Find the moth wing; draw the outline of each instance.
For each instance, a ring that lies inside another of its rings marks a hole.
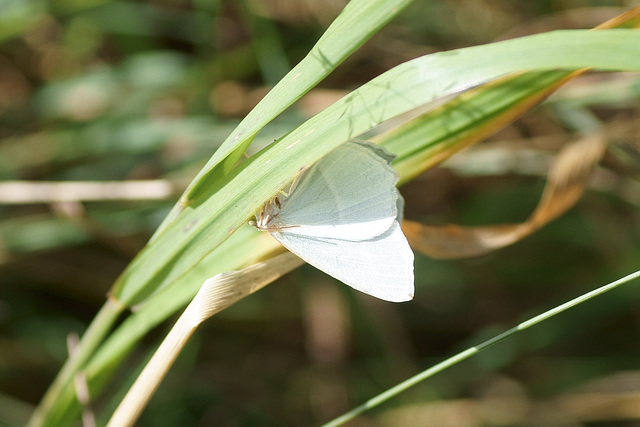
[[[400,302],[412,300],[414,293],[413,253],[396,220],[389,229],[382,234],[371,239],[358,241],[350,240],[319,238],[293,234],[286,230],[271,233],[281,244],[308,263],[357,290],[387,301]]]
[[[399,195],[396,188],[398,174],[388,165],[392,156],[381,148],[369,143],[348,142],[333,150],[304,173],[291,195],[286,199],[278,216],[278,223],[290,233],[310,237],[345,238],[351,240],[366,240],[382,234],[390,228],[398,215],[397,202]]]

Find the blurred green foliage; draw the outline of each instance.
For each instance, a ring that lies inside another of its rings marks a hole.
[[[140,425],[310,425],[326,420],[453,352],[466,348],[520,320],[637,268],[640,251],[638,198],[620,188],[637,180],[638,141],[623,135],[604,165],[622,184],[589,192],[576,208],[532,237],[490,256],[468,261],[438,261],[416,256],[416,301],[395,306],[359,295],[307,266],[217,316],[196,335],[143,415]],[[249,109],[310,47],[343,5],[343,1],[272,1],[156,0],[152,1],[0,0],[0,180],[95,180],[166,179],[183,188]],[[0,423],[20,425],[29,405],[35,405],[66,357],[65,336],[81,332],[103,302],[106,291],[166,215],[176,198],[156,201],[95,202],[74,206],[72,213],[60,206],[0,204]],[[636,371],[640,344],[637,320],[639,292],[630,286],[525,333],[409,392],[384,408],[452,399],[478,399],[491,394],[494,385],[507,380],[531,400],[561,395],[592,379],[620,371]],[[558,28],[591,27],[631,6],[633,1],[471,1],[417,1],[322,84],[325,89],[347,90],[406,60],[430,52]],[[516,168],[505,175],[477,169],[471,177],[440,167],[402,188],[407,202],[406,217],[431,222],[478,224],[522,221],[537,203],[543,180]],[[612,89],[610,80],[594,81],[572,96],[560,96],[493,138],[544,151],[558,149],[559,143],[535,144],[526,142],[551,140],[575,128],[561,109],[579,109],[603,124],[614,118],[625,124],[638,123],[640,85],[636,77]],[[311,97],[293,108],[256,138],[257,148],[275,139],[325,104]],[[315,315],[335,320],[334,339],[319,341]],[[136,357],[144,357],[162,331],[143,343]],[[385,423],[372,417],[360,424]]]

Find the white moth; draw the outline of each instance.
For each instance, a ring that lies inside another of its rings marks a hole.
[[[389,164],[394,157],[383,149],[370,143],[358,142],[348,142],[335,149],[308,169],[284,191],[267,202],[256,215],[255,228],[268,232],[286,248],[310,264],[357,290],[387,301],[398,302],[411,300],[414,294],[413,253],[399,225],[402,215],[403,201],[396,188],[398,176]]]

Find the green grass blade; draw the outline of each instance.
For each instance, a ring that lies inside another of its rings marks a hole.
[[[359,135],[374,126],[441,96],[454,93],[512,72],[531,70],[598,68],[609,70],[640,70],[640,33],[632,30],[611,30],[596,32],[576,30],[550,33],[422,57],[399,66],[364,85],[288,134],[276,143],[216,180],[202,184],[191,203],[141,252],[119,279],[111,294],[126,305],[146,303],[150,306],[163,295],[170,299],[174,298],[176,289],[184,287],[194,294],[191,284],[202,282],[201,278],[218,274],[220,268],[237,269],[249,257],[258,256],[263,249],[252,249],[231,263],[211,264],[212,260],[224,255],[215,249],[250,217],[263,203],[296,175],[301,168],[309,165],[340,144]],[[90,363],[92,377],[104,381],[109,371],[134,344],[135,329],[123,329],[117,341],[101,350],[101,364]],[[68,385],[62,395],[70,396],[66,403],[61,402],[49,419],[61,419],[74,411],[73,389]],[[408,164],[422,152],[413,147],[401,157]],[[155,321],[159,321],[178,309],[177,305],[164,307]],[[146,332],[152,323],[140,316],[138,325]],[[86,349],[85,359],[95,350]]]
[[[549,71],[545,72],[531,72],[501,79],[468,91],[451,101],[387,132],[373,139],[397,155],[393,165],[400,173],[400,184],[407,182],[468,146],[492,134],[528,111],[547,97],[575,73],[564,71]]]
[[[187,204],[196,197],[201,188],[207,186],[229,172],[240,158],[256,134],[266,125],[333,71],[338,65],[409,4],[410,0],[355,0],[348,3],[344,10],[334,21],[304,59],[291,70],[243,120],[236,129],[223,143],[194,180],[185,193],[182,201]],[[216,174],[216,168],[219,164],[221,170]]]
[[[322,426],[323,427],[335,427],[340,426],[369,410],[375,407],[406,390],[460,362],[465,360],[514,335],[579,305],[615,289],[640,277],[640,271],[636,271],[622,278],[582,295],[519,324],[518,325],[479,344],[463,351],[406,380],[362,404],[350,411]]]
[[[409,61],[376,78],[301,125],[273,145],[234,169],[205,192],[203,186],[201,193],[184,212],[139,255],[120,278],[113,290],[113,295],[126,305],[138,304],[151,294],[177,280],[210,253],[252,215],[267,200],[303,169],[340,144],[389,119],[437,98],[513,72],[541,69],[576,69],[587,67],[609,70],[640,70],[640,33],[633,30],[611,30],[594,32],[574,30],[554,32],[428,56]]]

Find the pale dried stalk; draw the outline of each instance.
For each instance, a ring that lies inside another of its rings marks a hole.
[[[112,416],[106,427],[123,427],[132,426],[137,419],[184,346],[199,325],[211,316],[270,283],[303,263],[301,259],[288,252],[261,263],[253,265],[242,270],[219,274],[205,281],[197,294],[178,320],[134,383]]]
[[[93,181],[57,182],[9,181],[0,183],[0,204],[52,203],[57,202],[88,201],[119,200],[164,200],[175,194],[178,190],[174,184],[167,180],[134,180],[130,181],[97,182]]]

